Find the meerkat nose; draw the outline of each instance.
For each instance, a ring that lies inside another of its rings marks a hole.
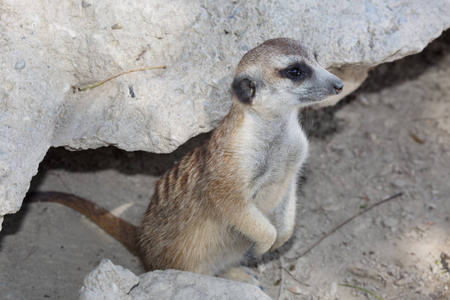
[[[334,89],[336,94],[340,94],[342,92],[344,85],[344,84],[340,79],[339,81],[334,83]]]

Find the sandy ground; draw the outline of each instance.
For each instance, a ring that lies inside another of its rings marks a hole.
[[[257,271],[267,293],[275,299],[377,299],[357,289],[343,286],[347,284],[362,287],[386,299],[450,299],[450,198],[450,31],[420,54],[376,68],[364,86],[354,95],[336,107],[304,114],[304,122],[311,135],[311,151],[301,187],[295,236],[279,251],[265,256],[258,262],[249,262]],[[2,299],[76,299],[84,278],[104,257],[137,273],[143,272],[138,259],[129,254],[121,245],[84,217],[68,208],[55,204],[25,204],[18,214],[6,216],[0,236],[0,294]],[[152,186],[160,174],[187,151],[202,142],[200,137],[192,140],[170,155],[157,155],[140,152],[130,153],[112,148],[75,152],[55,148],[49,152],[32,184],[32,190],[55,190],[69,192],[92,200],[133,223],[138,223],[152,192]],[[293,261],[288,259],[297,256],[325,234],[364,208],[399,192],[404,194],[360,216],[332,234],[308,254]]]

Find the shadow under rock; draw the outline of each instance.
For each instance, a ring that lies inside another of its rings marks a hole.
[[[380,92],[380,90],[394,86],[410,80],[418,78],[421,75],[429,68],[439,64],[444,59],[446,55],[450,54],[450,29],[443,32],[441,36],[430,43],[422,52],[388,63],[383,64],[376,67],[369,72],[369,77],[357,91],[358,92]]]
[[[190,151],[203,143],[209,137],[210,133],[203,133],[189,140],[178,148],[173,152],[168,154],[158,154],[141,151],[128,152],[111,146],[102,148],[79,151],[70,151],[63,148],[50,148],[39,167],[39,172],[51,169],[62,169],[74,172],[94,172],[102,170],[113,169],[128,175],[141,174],[155,176],[159,176],[172,167],[175,162],[179,160]]]
[[[4,216],[4,220],[2,226],[2,230],[0,233],[0,252],[4,250],[3,239],[8,235],[13,235],[20,231],[20,230],[22,226],[25,215],[27,214],[28,208],[25,204],[22,207],[17,213],[13,214],[9,214]]]

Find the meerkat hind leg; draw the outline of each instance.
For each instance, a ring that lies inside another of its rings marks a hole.
[[[219,277],[220,277],[232,280],[237,281],[248,283],[257,286],[262,290],[262,286],[258,280],[256,274],[250,269],[246,267],[241,266],[239,267],[231,267],[226,270],[220,274],[219,273]]]

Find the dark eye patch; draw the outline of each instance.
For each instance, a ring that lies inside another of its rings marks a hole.
[[[310,76],[312,72],[312,69],[304,63],[302,62],[298,62],[280,71],[279,70],[279,75],[282,77],[290,79],[293,81],[298,82],[304,80],[305,78]]]

